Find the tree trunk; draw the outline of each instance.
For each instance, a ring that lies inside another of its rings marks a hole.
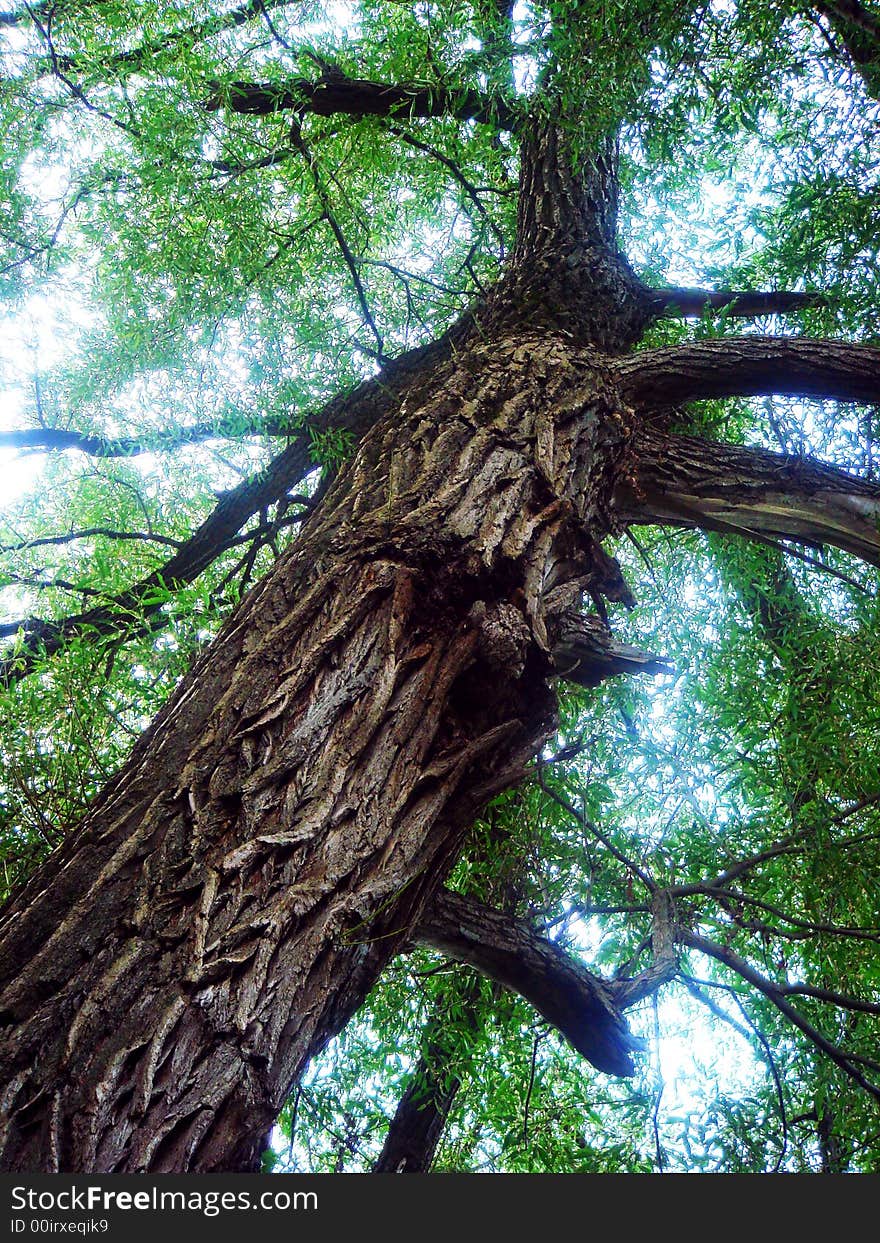
[[[479,980],[472,972],[454,976],[438,999],[422,1036],[422,1051],[391,1120],[382,1151],[373,1166],[372,1173],[426,1173],[430,1170],[449,1115],[462,1081],[462,1063],[467,1064],[471,1046],[483,1027],[485,1011],[480,1007],[481,989]]]
[[[373,430],[297,543],[240,608],[193,669],[83,824],[6,909],[0,927],[3,1110],[2,1159],[6,1170],[199,1171],[251,1168],[297,1073],[357,1007],[455,858],[460,835],[487,798],[516,780],[553,725],[550,601],[570,605],[569,579],[607,581],[609,560],[598,547],[629,428],[592,356],[550,333],[480,342],[438,369],[419,402]]]
[[[463,832],[488,798],[519,780],[553,727],[555,700],[547,682],[560,673],[589,685],[621,669],[657,667],[657,659],[612,642],[603,627],[572,624],[582,593],[628,601],[620,570],[597,542],[620,522],[614,506],[625,496],[627,519],[649,518],[657,497],[640,488],[637,407],[725,391],[777,391],[780,367],[797,373],[798,390],[874,401],[880,394],[879,354],[861,346],[824,354],[791,341],[714,342],[626,357],[656,309],[613,242],[616,190],[612,145],[576,176],[562,131],[538,124],[524,135],[518,234],[512,267],[443,348],[422,351],[385,413],[379,384],[365,386],[378,419],[295,543],[244,602],[195,665],[76,831],[0,914],[0,1166],[6,1170],[187,1172],[254,1169],[268,1130],[303,1066],[358,1008],[383,966],[408,940],[455,859]],[[880,539],[863,516],[880,494],[876,487],[847,509],[846,536],[875,551]],[[699,486],[698,517],[725,481],[709,472]],[[837,489],[843,472],[832,472],[819,488]],[[810,504],[798,498],[799,524]]]

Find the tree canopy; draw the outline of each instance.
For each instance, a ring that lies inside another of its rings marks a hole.
[[[621,392],[652,412],[639,431],[643,467],[617,487],[605,545],[609,582],[587,592],[593,615],[554,644],[558,726],[521,781],[486,805],[457,853],[444,890],[348,1025],[316,1055],[283,1110],[265,1166],[287,1170],[408,1169],[392,1142],[405,1112],[433,1169],[486,1171],[876,1171],[880,1165],[880,588],[876,449],[880,368],[880,6],[778,0],[467,2],[49,0],[0,12],[2,462],[0,887],[12,896],[69,834],[240,601],[299,540],[369,430],[387,418],[419,369],[491,328],[497,289],[516,300],[524,233],[552,229],[541,195],[563,201],[571,172],[588,168],[589,227],[625,255],[607,279],[636,292],[620,349],[596,317],[589,340],[620,356]],[[548,121],[561,151],[553,176],[523,153]],[[481,912],[494,929],[490,963],[469,923]],[[712,476],[698,446],[718,446]],[[658,449],[676,435],[675,459]]]

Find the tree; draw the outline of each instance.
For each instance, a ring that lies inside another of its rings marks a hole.
[[[56,0],[7,12],[5,292],[11,306],[71,318],[80,347],[56,364],[35,354],[24,422],[1,434],[4,445],[48,456],[43,493],[8,521],[7,775],[3,811],[12,891],[0,918],[2,1168],[92,1171],[208,1171],[256,1169],[270,1129],[314,1057],[418,945],[466,966],[442,986],[379,1168],[428,1168],[493,1008],[516,991],[602,1075],[631,1077],[642,1048],[624,1014],[675,981],[743,1031],[766,1061],[784,1141],[774,1160],[807,1163],[814,1142],[826,1168],[869,1168],[877,1156],[876,830],[876,603],[862,564],[880,565],[880,486],[873,481],[871,405],[880,401],[880,360],[871,308],[876,295],[876,8],[859,4],[471,4],[352,6],[335,24],[305,5],[259,0],[234,7]],[[638,772],[639,733],[620,687],[647,673],[667,689],[677,663],[611,632],[609,609],[636,606],[628,538],[672,598],[703,548],[728,592],[713,623],[651,646],[702,648],[708,683],[681,713],[668,763],[654,750],[636,828],[609,805],[629,761]],[[700,214],[692,186],[724,172],[737,188],[725,221],[739,244],[716,265],[713,289],[663,283],[676,243],[639,244],[665,211]],[[688,777],[690,823],[677,809],[661,832],[668,766],[679,781],[703,723],[714,728],[712,799]],[[557,934],[576,916],[622,920],[612,975],[587,966]],[[750,1140],[761,1102],[728,1164],[768,1161],[765,1139]],[[577,725],[601,709],[624,726],[624,742]],[[540,1047],[534,1042],[522,1133],[526,1150]],[[631,254],[617,232],[623,190]],[[740,1018],[710,996],[716,988],[744,1009]],[[717,1135],[693,1161],[717,1160]],[[854,1100],[844,1125],[833,1093]]]

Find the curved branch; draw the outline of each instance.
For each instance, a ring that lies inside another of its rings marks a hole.
[[[639,352],[616,361],[615,369],[625,396],[634,402],[655,406],[689,402],[704,398],[774,394],[858,402],[880,402],[880,348],[825,339],[788,338],[757,335],[687,343],[673,347]]]
[[[116,541],[153,542],[178,549],[183,541],[169,536],[151,532],[123,531],[111,528],[93,527],[77,530],[73,530],[61,535],[39,537],[23,540],[13,544],[0,545],[0,553],[12,553],[34,549],[39,547],[64,545],[84,539],[100,537]]]
[[[413,940],[475,967],[483,974],[525,997],[592,1065],[608,1073],[627,1077],[635,1072],[631,1054],[641,1048],[640,1042],[632,1036],[614,1001],[613,986],[587,970],[559,946],[534,932],[527,924],[446,889],[438,894],[429,910],[423,914],[412,935]]]

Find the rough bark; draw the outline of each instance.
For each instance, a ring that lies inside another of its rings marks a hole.
[[[607,139],[591,161],[575,157],[567,134],[554,124],[535,125],[522,136],[516,243],[509,269],[494,288],[479,318],[488,331],[496,331],[514,316],[568,335],[572,341],[591,345],[609,353],[622,353],[640,338],[647,324],[660,313],[651,304],[651,292],[638,278],[616,244],[618,199],[616,143]]]
[[[591,356],[547,335],[477,346],[440,369],[423,399],[371,433],[295,546],[251,595],[195,667],[82,825],[4,912],[0,934],[0,1006],[6,1031],[2,1054],[4,1168],[126,1171],[249,1169],[299,1069],[359,1003],[455,857],[460,834],[486,799],[518,778],[552,724],[547,596],[562,581],[591,582],[604,517],[629,429]]]
[[[703,398],[776,394],[860,402],[880,401],[880,348],[819,339],[754,336],[691,342],[675,347],[643,351],[621,360],[618,365],[623,391],[634,401],[660,406],[693,401]]]
[[[429,377],[437,364],[455,353],[473,328],[473,311],[468,311],[437,340],[388,362],[377,377],[362,382],[350,393],[341,394],[303,421],[302,427],[292,432],[290,442],[257,474],[221,495],[208,516],[165,562],[114,599],[62,619],[25,618],[19,626],[14,653],[0,659],[0,680],[9,685],[29,675],[44,658],[60,651],[74,635],[129,637],[152,629],[167,591],[174,591],[196,580],[234,541],[245,524],[262,509],[283,499],[316,468],[310,448],[312,434],[340,427],[359,439],[382,418],[397,411],[407,394],[418,400],[419,385]]]
[[[644,432],[638,435],[634,472],[616,491],[617,511],[623,521],[688,526],[776,538],[791,538],[817,545],[829,544],[849,552],[874,565],[880,565],[880,486],[810,459],[681,436],[664,437]]]

